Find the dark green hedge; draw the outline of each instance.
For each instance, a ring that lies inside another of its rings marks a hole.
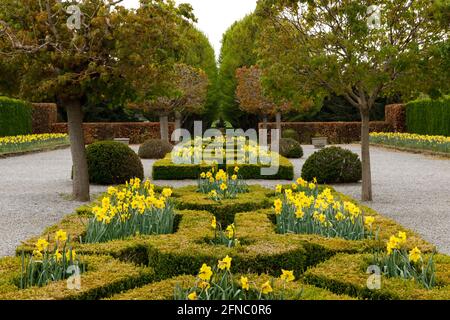
[[[153,165],[153,169],[152,176],[154,180],[175,180],[198,179],[201,173],[211,169],[211,165],[204,164],[176,164],[172,162],[170,154],[163,159],[156,161]],[[277,173],[273,175],[262,175],[261,170],[262,166],[255,164],[239,164],[239,174],[242,179],[256,179],[279,180],[292,180],[294,177],[294,169],[292,163],[284,157],[280,156],[279,159],[279,168]],[[226,169],[229,174],[233,172],[235,165],[233,164],[227,164]],[[218,167],[225,169],[224,165]]]
[[[32,109],[30,105],[26,102],[19,100],[0,96],[0,136],[10,136],[32,134]]]
[[[450,96],[446,96],[437,100],[428,99],[412,101],[406,105],[406,114],[407,130],[408,132],[426,135],[439,135],[450,136]]]

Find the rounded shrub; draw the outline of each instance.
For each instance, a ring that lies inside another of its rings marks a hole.
[[[282,131],[282,138],[287,139],[292,139],[296,141],[300,141],[300,134],[299,136],[298,132],[293,129],[287,129]]]
[[[280,141],[279,147],[280,155],[281,155],[287,158],[301,158],[303,155],[303,150],[300,144],[300,143],[295,140],[288,138],[289,139],[281,138]]]
[[[144,178],[144,172],[142,163],[139,157],[131,148],[124,144],[112,141],[102,141],[91,144],[87,148],[87,157],[90,182],[104,185],[115,184],[121,184],[135,177],[142,179]]]
[[[315,177],[319,183],[344,183],[357,182],[362,179],[362,166],[358,155],[348,150],[343,149],[339,147],[328,147],[314,153],[307,159],[302,169],[302,178],[311,182]]]
[[[172,151],[173,147],[170,143],[164,140],[158,139],[151,139],[144,142],[140,147],[138,153],[139,157],[145,159],[161,159],[165,157],[169,153]]]

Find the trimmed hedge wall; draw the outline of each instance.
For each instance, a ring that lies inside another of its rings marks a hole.
[[[176,164],[172,162],[171,154],[168,154],[165,158],[157,161],[153,165],[152,179],[157,180],[173,180],[198,179],[201,173],[211,170],[212,166],[205,163],[199,164]],[[247,179],[290,180],[294,179],[294,168],[291,162],[284,157],[280,156],[279,159],[279,169],[277,174],[269,176],[261,175],[261,168],[265,166],[254,164],[239,164],[239,174],[243,179]],[[232,173],[235,166],[234,164],[227,164],[226,169],[228,173]]]
[[[437,100],[426,99],[409,102],[406,106],[406,120],[408,132],[426,135],[437,135],[450,136],[450,95]]]
[[[57,105],[53,103],[32,103],[32,130],[33,134],[52,133],[52,125],[57,122]]]
[[[130,138],[130,144],[140,144],[149,139],[160,139],[160,127],[159,122],[132,122],[130,123],[84,123],[83,126],[86,145],[98,141],[107,140],[111,140],[115,138]],[[67,123],[56,123],[52,125],[52,133],[68,133]],[[174,123],[169,123],[169,136],[171,135],[174,129]]]
[[[30,105],[26,102],[19,100],[0,96],[0,136],[7,136],[26,135],[32,133],[32,109]]]
[[[338,294],[345,294],[364,299],[403,300],[416,300],[420,299],[431,300],[450,300],[450,257],[442,255],[435,255],[437,286],[430,290],[425,289],[414,281],[408,281],[398,278],[393,278],[381,277],[381,290],[371,290],[367,288],[367,283],[368,275],[366,271],[370,264],[371,255],[356,255],[338,254],[329,260],[320,264],[306,272],[304,276],[307,283],[330,290]]]
[[[154,277],[154,273],[152,269],[139,267],[129,263],[122,262],[107,256],[82,256],[82,261],[87,264],[87,271],[81,275],[81,290],[68,290],[66,280],[51,283],[43,287],[33,287],[21,290],[16,286],[15,281],[20,277],[21,263],[21,257],[11,257],[0,259],[0,300],[90,300],[103,298],[151,282]]]

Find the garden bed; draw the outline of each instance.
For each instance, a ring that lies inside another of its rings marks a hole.
[[[0,259],[0,299],[97,299],[101,298],[146,300],[173,299],[173,290],[177,285],[189,287],[202,264],[216,265],[217,261],[228,255],[233,258],[232,273],[244,274],[253,279],[278,277],[281,269],[292,270],[298,280],[291,283],[285,299],[293,298],[294,290],[304,289],[302,299],[347,299],[351,296],[355,298],[386,299],[411,299],[448,298],[449,271],[450,257],[438,255],[436,261],[437,275],[440,286],[430,290],[422,289],[416,284],[400,279],[389,279],[385,281],[386,287],[379,291],[372,291],[366,288],[367,275],[364,269],[368,267],[367,260],[373,250],[383,250],[390,235],[403,231],[408,233],[408,248],[417,247],[425,254],[431,253],[435,248],[415,234],[344,195],[334,192],[333,195],[343,201],[350,201],[358,204],[365,215],[375,217],[375,226],[380,229],[376,239],[348,240],[341,238],[329,238],[314,234],[277,234],[274,222],[274,211],[271,207],[276,195],[274,191],[257,186],[251,186],[248,193],[238,195],[237,199],[224,199],[218,203],[197,192],[195,187],[176,188],[172,195],[177,207],[175,233],[162,235],[137,235],[125,239],[93,244],[82,243],[78,240],[84,237],[87,222],[92,216],[92,206],[84,206],[44,232],[41,238],[49,239],[51,245],[57,231],[63,229],[75,239],[72,245],[89,269],[82,277],[83,290],[76,292],[64,289],[65,281],[54,282],[45,287],[19,290],[15,284],[20,273],[20,257]],[[232,247],[212,243],[215,233],[210,225],[214,216],[225,225],[234,223],[240,244]],[[37,236],[17,248],[17,255],[33,252]],[[111,267],[99,270],[95,266],[105,264],[106,260]],[[154,188],[158,193],[162,188]]]

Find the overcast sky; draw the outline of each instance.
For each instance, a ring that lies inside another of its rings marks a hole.
[[[227,30],[232,23],[242,18],[247,14],[252,12],[256,7],[257,0],[176,0],[177,3],[189,3],[194,7],[194,12],[198,20],[197,27],[207,35],[216,52],[216,56],[218,57],[220,52],[221,42],[223,33]],[[124,0],[124,5],[130,7],[137,7],[139,3],[139,0]]]

